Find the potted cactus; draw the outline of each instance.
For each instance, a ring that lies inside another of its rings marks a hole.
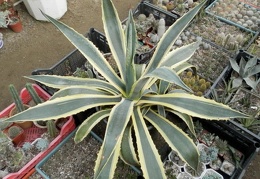
[[[52,138],[55,138],[58,134],[59,132],[57,128],[61,129],[62,128],[55,125],[60,120],[49,120],[47,121],[33,121],[34,125],[35,125],[40,128],[47,128],[47,130],[49,134]],[[33,87],[31,83],[27,83],[25,86],[25,87],[29,93],[33,100],[35,104],[36,106],[44,101],[39,97],[37,93]],[[68,120],[65,120],[65,124],[67,121]]]
[[[9,116],[12,116],[29,108],[31,106],[23,104],[22,100],[21,100],[17,91],[13,84],[10,84],[9,87],[9,89],[15,104],[15,107],[10,111]],[[21,122],[16,122],[18,125],[24,129],[29,128],[31,127],[33,123],[30,121],[25,121]]]
[[[23,142],[23,141],[25,138],[25,136],[23,128],[20,127],[20,126],[13,124],[15,125],[13,125],[10,127],[4,130],[4,133],[12,140],[13,144],[17,145],[22,142]]]
[[[9,28],[15,32],[21,32],[22,30],[22,24],[19,16],[18,15],[18,11],[14,9],[13,2],[14,1],[8,0],[3,0],[5,1],[0,2],[0,29],[1,27],[5,28]],[[1,37],[0,39],[1,41]]]

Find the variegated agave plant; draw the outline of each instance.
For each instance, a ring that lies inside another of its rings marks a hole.
[[[79,113],[93,107],[104,106],[108,107],[95,113],[87,118],[79,127],[75,136],[75,141],[80,142],[86,137],[95,125],[108,116],[108,120],[103,143],[98,155],[95,167],[95,178],[112,178],[119,157],[129,164],[135,164],[140,165],[144,178],[166,178],[164,171],[162,162],[148,130],[147,121],[154,126],[173,150],[177,151],[181,158],[185,161],[193,168],[197,168],[199,155],[195,145],[192,141],[181,129],[164,117],[164,111],[169,111],[184,120],[194,134],[194,128],[191,116],[208,119],[225,120],[231,117],[247,117],[247,116],[224,105],[202,97],[198,97],[192,94],[191,90],[183,83],[178,74],[189,66],[186,62],[192,55],[198,46],[198,43],[194,43],[170,52],[171,47],[180,34],[197,13],[203,5],[203,2],[173,24],[167,31],[161,39],[148,65],[140,65],[134,64],[134,59],[137,39],[134,21],[130,10],[126,29],[124,32],[116,10],[111,0],[102,0],[102,13],[105,33],[112,53],[117,63],[120,75],[117,75],[112,69],[99,50],[88,40],[82,35],[60,22],[48,16],[47,17],[82,53],[99,73],[103,75],[107,81],[95,79],[82,78],[48,75],[30,76],[29,79],[35,80],[51,87],[60,89],[50,100],[29,109],[10,118],[6,121],[28,121],[49,120],[56,119]],[[167,93],[167,88],[171,82],[184,89],[183,91],[178,90]],[[154,88],[155,84],[159,84],[158,90]],[[131,139],[135,135],[135,140]],[[136,145],[132,144],[135,141]]]

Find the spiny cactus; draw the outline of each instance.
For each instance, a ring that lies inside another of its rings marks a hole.
[[[9,89],[11,93],[13,99],[17,110],[19,112],[21,112],[25,110],[25,108],[21,99],[20,98],[18,93],[16,89],[13,84],[10,84],[9,87]]]
[[[17,136],[22,133],[23,130],[21,130],[23,129],[17,126],[11,126],[8,130],[8,136],[12,139],[13,139]]]
[[[41,138],[37,140],[36,145],[35,145],[38,150],[43,151],[48,148],[49,142],[47,139],[43,139]]]
[[[210,86],[211,85],[210,82],[209,82],[197,75],[196,76],[190,71],[188,72],[186,72],[182,73],[181,78],[187,86],[188,86],[194,91],[195,95],[200,96],[202,96],[205,92]]]
[[[27,83],[25,86],[27,90],[32,98],[35,104],[37,105],[41,103],[42,103],[42,101],[40,97],[39,97],[37,93],[33,87],[31,83]]]
[[[33,147],[33,145],[29,142],[25,142],[22,147],[22,148],[25,152],[30,151]]]
[[[54,120],[50,120],[48,121],[47,122],[47,130],[49,134],[52,138],[55,138],[58,134],[59,132],[57,128],[56,127]]]

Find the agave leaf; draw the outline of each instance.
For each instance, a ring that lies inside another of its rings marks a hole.
[[[103,178],[108,179],[113,179],[113,178],[115,171],[118,159],[120,152],[119,154],[120,150],[120,145],[117,145],[116,144],[115,149],[107,161],[106,164],[98,174],[96,173],[95,172],[94,178],[98,178],[103,179]],[[100,151],[101,151],[103,146],[102,146]]]
[[[73,29],[63,23],[58,21],[51,17],[43,13],[43,14],[46,18],[48,20],[60,30],[68,39],[82,54],[99,73],[104,77],[111,83],[113,84],[113,86],[124,94],[125,85],[112,68],[97,47],[90,41],[82,35],[77,32]],[[111,45],[110,48],[114,48]],[[116,33],[120,33],[119,31]],[[123,57],[125,56],[120,56]]]
[[[193,135],[196,137],[196,135],[193,122],[192,117],[186,114],[178,112],[179,111],[169,110],[168,111],[176,115],[184,121]]]
[[[179,19],[172,25],[169,28],[164,34],[160,40],[152,57],[144,73],[144,75],[152,71],[158,67],[162,61],[161,60],[165,57],[163,56],[167,55],[170,50],[170,49],[175,42],[178,37],[181,33],[188,25],[189,23],[195,16],[199,11],[201,7],[203,7],[206,1],[204,1],[204,2],[195,7]]]
[[[5,120],[10,122],[23,121],[33,121],[50,120],[62,118],[73,115],[86,110],[97,106],[106,105],[113,105],[119,102],[121,98],[120,96],[95,95],[91,94],[90,95],[82,94],[84,95],[79,95],[67,96],[47,101],[43,103],[39,104],[13,116],[12,116]]]
[[[81,124],[77,130],[76,135],[75,133],[74,141],[77,143],[81,142],[90,132],[94,126],[98,123],[103,119],[109,116],[111,109],[106,109],[108,110],[102,110],[95,113],[90,116]]]
[[[91,78],[80,78],[68,76],[47,75],[34,75],[36,76],[32,76],[26,77],[26,78],[37,81],[47,86],[54,88],[60,89],[72,86],[89,86],[94,87],[98,89],[101,89],[108,92],[112,94],[119,94],[119,91],[112,85],[105,81]]]
[[[73,86],[71,87],[67,87],[62,89],[58,91],[52,96],[50,100],[52,100],[59,97],[64,97],[70,95],[85,94],[102,95],[113,95],[105,91],[91,87],[81,86]]]
[[[245,81],[247,85],[251,87],[252,89],[256,90],[257,84],[257,82],[253,80],[248,77],[243,79],[245,80]]]
[[[182,159],[188,163],[192,168],[196,169],[198,165],[198,162],[199,154],[195,145],[192,140],[188,137],[188,135],[184,133],[181,129],[172,123],[170,122],[165,118],[159,115],[155,112],[151,110],[145,115],[145,119],[146,119],[155,127],[172,149],[176,151]]]
[[[143,73],[145,69],[146,65],[147,64],[133,64],[135,65],[136,75],[136,79],[139,79]]]
[[[159,79],[176,84],[177,85],[190,92],[192,92],[192,91],[180,78],[176,73],[176,72],[171,69],[168,67],[161,67],[157,68],[151,72],[146,74],[143,78],[150,77],[156,78]]]
[[[128,22],[127,20],[126,37],[126,48],[127,46],[126,55],[126,69],[125,73],[127,77],[125,80],[126,84],[126,94],[128,95],[130,92],[133,85],[136,80],[136,76],[135,69],[134,60],[136,47],[137,39],[136,30],[132,13],[132,11],[129,11]]]
[[[248,75],[247,76],[249,77],[257,74],[260,73],[260,65],[256,65],[254,66],[250,69],[248,71]]]
[[[255,58],[249,58],[249,59],[246,63],[245,67],[245,71],[249,71],[248,70],[253,67],[257,64],[257,59]]]
[[[161,66],[166,66],[174,68],[177,66],[190,59],[190,58],[198,48],[200,44],[200,42],[195,42],[190,44],[189,44],[176,49],[170,52],[165,56],[160,65]]]
[[[138,154],[141,165],[141,167],[143,174],[144,178],[157,178],[159,179],[166,178],[164,171],[163,165],[158,152],[153,142],[146,125],[144,121],[143,116],[140,110],[140,107],[135,107],[134,112],[132,117],[133,121],[134,129],[136,137],[136,141],[138,150]]]
[[[230,62],[232,69],[238,73],[239,73],[240,66],[239,68],[239,66],[234,58],[232,58],[231,57]]]
[[[129,165],[137,166],[140,165],[136,155],[136,152],[133,144],[132,135],[132,124],[131,126],[127,126],[124,132],[124,133],[121,144],[121,152],[120,156],[123,161]]]
[[[120,74],[126,83],[126,79],[126,52],[126,41],[124,37],[124,34],[122,26],[117,12],[111,0],[103,0],[101,1],[102,5],[102,16],[104,29],[106,36],[107,41],[109,45],[111,52],[118,66]]]
[[[242,78],[246,77],[246,72],[245,65],[246,67],[246,62],[244,58],[241,58],[239,65],[240,66],[239,70],[239,74]]]
[[[99,152],[95,167],[95,176],[99,176],[99,174],[103,172],[101,171],[107,168],[107,167],[110,168],[109,163],[113,154],[114,153],[117,146],[120,146],[123,134],[127,124],[128,124],[131,115],[133,110],[133,106],[135,102],[127,99],[122,98],[122,100],[113,107],[108,120],[105,136],[101,149]],[[113,165],[117,162],[117,158],[116,161],[113,161]]]
[[[241,86],[243,81],[243,79],[239,77],[238,78],[234,78],[232,81],[232,88],[237,88]]]
[[[171,94],[157,95],[148,95],[144,96],[139,100],[137,104],[139,105],[148,104],[158,105],[162,105],[182,113],[201,118],[205,119],[226,120],[231,117],[238,117],[245,118],[249,117],[245,114],[239,112],[223,104],[215,102],[216,101],[208,99],[201,97],[200,97],[186,93],[169,93]]]
[[[179,74],[187,69],[191,68],[192,69],[194,74],[197,74],[196,69],[196,67],[186,62],[185,62],[175,67],[174,68],[174,72],[175,70],[177,74]]]

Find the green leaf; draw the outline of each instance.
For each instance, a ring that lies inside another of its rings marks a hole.
[[[186,62],[185,62],[175,67],[174,68],[174,72],[175,70],[177,74],[179,74],[187,69],[191,68],[193,71],[195,77],[196,73],[196,67]],[[195,70],[195,74],[194,72]]]
[[[150,72],[157,68],[160,64],[165,55],[167,55],[170,50],[172,46],[183,30],[187,27],[189,23],[195,16],[199,11],[201,7],[203,7],[206,1],[202,2],[204,3],[201,3],[176,21],[173,25],[172,24],[164,34],[160,40],[152,57],[146,69],[145,74]]]
[[[149,132],[143,118],[142,114],[140,110],[140,107],[135,107],[134,112],[132,117],[133,121],[134,129],[136,137],[136,141],[138,150],[138,154],[141,165],[141,167],[143,174],[144,178],[154,178],[159,179],[166,178],[164,171],[163,165],[158,152],[149,133]]]
[[[249,117],[247,115],[239,112],[223,104],[215,102],[214,100],[207,99],[203,97],[200,97],[186,93],[169,93],[171,94],[157,95],[148,95],[144,96],[138,101],[137,105],[151,104],[154,105],[162,105],[167,107],[185,114],[205,119],[223,120],[227,120],[229,118],[233,118],[238,117],[245,118]]]
[[[196,137],[196,133],[195,133],[193,121],[191,116],[187,115],[188,114],[181,113],[177,111],[171,110],[167,110],[170,112],[176,115],[184,121],[193,135]]]
[[[114,71],[97,47],[90,41],[82,35],[77,32],[73,29],[63,23],[58,21],[51,17],[43,13],[47,20],[48,20],[60,30],[65,36],[82,54],[91,64],[102,76],[116,87],[119,91],[123,92],[125,88],[125,86],[121,79],[118,76]],[[112,54],[116,55],[116,53],[114,54],[114,50]],[[114,49],[111,45],[110,48]],[[118,30],[116,33],[120,33]],[[108,40],[110,40],[109,36],[108,38],[107,36]],[[114,38],[116,37],[111,37]]]
[[[190,92],[192,92],[192,91],[180,78],[177,73],[168,67],[160,67],[147,74],[142,78],[151,77],[163,80],[168,82],[173,83]]]
[[[134,141],[132,139],[133,136],[132,131],[132,126],[128,125],[130,126],[127,126],[124,132],[124,133],[121,144],[121,155],[120,155],[122,160],[129,165],[137,166],[140,165],[136,155],[136,152],[133,143]]]
[[[109,46],[115,60],[118,65],[119,70],[120,74],[126,83],[126,42],[124,37],[124,33],[122,27],[118,14],[111,0],[103,0],[101,1],[102,5],[102,16],[104,29]]]
[[[71,95],[84,94],[103,95],[113,95],[105,91],[91,87],[79,86],[73,86],[71,87],[67,87],[62,89],[58,91],[52,96],[50,100],[52,100],[56,98],[63,97]]]
[[[245,71],[249,71],[248,70],[253,67],[257,64],[257,59],[255,58],[249,58],[249,59],[246,63],[245,67]]]
[[[74,141],[77,143],[81,142],[90,132],[94,126],[98,124],[101,120],[109,116],[111,109],[106,109],[108,110],[104,110],[98,111],[90,116],[79,126],[74,138]]]
[[[197,168],[199,161],[199,154],[197,150],[196,146],[193,142],[188,136],[188,135],[184,133],[181,129],[169,121],[165,118],[159,115],[155,112],[151,110],[145,115],[145,119],[147,119],[158,131],[173,150],[175,150],[183,160],[187,162],[192,168]]]
[[[58,98],[51,100],[47,101],[36,106],[30,108],[22,112],[7,119],[6,121],[12,122],[21,121],[35,121],[50,120],[62,118],[70,116],[86,110],[97,106],[108,105],[112,105],[116,104],[121,100],[120,96],[95,95],[92,94],[88,95],[84,94],[85,95],[75,95]]]
[[[126,53],[126,69],[125,73],[127,77],[125,80],[126,84],[126,93],[128,96],[130,92],[133,85],[136,80],[136,74],[134,62],[137,39],[136,30],[134,23],[133,14],[132,16],[132,11],[129,11],[128,22],[127,20],[126,37],[126,48],[127,46]]]
[[[108,120],[105,136],[100,152],[99,152],[95,167],[95,177],[99,176],[100,173],[102,173],[102,170],[108,170],[105,168],[109,168],[112,166],[109,166],[109,162],[113,156],[113,152],[114,153],[116,148],[121,145],[121,142],[124,131],[130,119],[131,113],[132,115],[133,107],[135,102],[127,99],[122,98],[121,102],[118,103],[118,104],[113,107]],[[113,165],[117,162],[113,160]]]
[[[239,73],[239,70],[240,68],[236,61],[236,59],[232,58],[230,58],[230,62],[232,69],[238,73]]]
[[[66,76],[48,75],[34,75],[36,76],[32,76],[26,77],[26,78],[37,81],[47,86],[54,88],[60,89],[72,86],[85,86],[89,87],[90,86],[94,88],[100,89],[108,92],[112,94],[119,94],[119,91],[112,85],[105,81],[97,79],[89,78],[79,78],[70,76]]]
[[[200,43],[201,42],[195,42],[190,44],[189,44],[176,49],[170,52],[165,56],[160,65],[161,66],[165,66],[175,68],[177,66],[190,59],[190,58],[199,47]]]
[[[260,65],[255,65],[257,66],[254,66],[250,69],[248,73],[248,77],[250,77],[259,73],[260,73]]]

